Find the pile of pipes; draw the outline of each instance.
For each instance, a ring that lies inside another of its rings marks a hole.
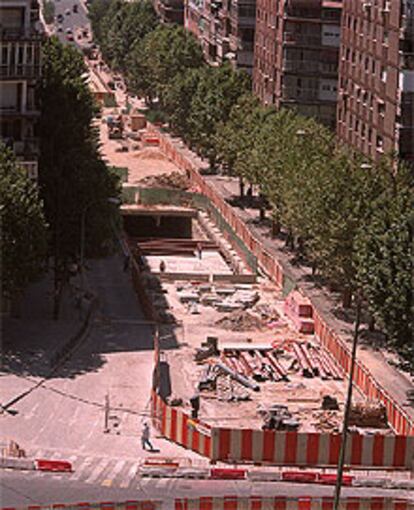
[[[218,250],[217,244],[208,240],[198,240],[182,238],[141,238],[133,240],[140,255],[154,255],[163,256],[172,255],[178,256],[182,255],[186,256],[199,254],[200,251],[213,250]]]
[[[275,351],[266,347],[255,346],[248,349],[244,348],[226,349],[223,354],[221,360],[224,365],[230,370],[241,375],[246,378],[250,378],[257,382],[271,381],[275,382],[280,381],[289,381],[287,372],[283,366],[279,362]]]
[[[319,376],[325,380],[330,379],[339,380],[343,380],[343,375],[340,369],[331,358],[326,351],[322,350],[320,347],[316,347],[309,342],[305,342],[296,340],[281,341],[280,348],[291,352],[295,358],[294,364],[298,366],[303,376],[310,378],[315,376]]]

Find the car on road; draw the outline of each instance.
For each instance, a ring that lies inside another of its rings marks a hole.
[[[75,4],[73,6],[73,12],[76,13],[78,12],[78,6],[79,5]]]
[[[56,17],[58,23],[62,23],[64,19],[64,18],[63,14],[58,14]]]
[[[62,31],[63,33],[63,28],[60,26],[57,28],[57,32],[61,33]]]
[[[65,30],[66,34],[72,34],[72,29],[70,28],[68,28]]]
[[[71,10],[70,9],[66,9],[65,13],[68,17],[71,13]]]
[[[66,37],[67,41],[72,42],[74,41],[74,38],[72,34],[68,34]]]

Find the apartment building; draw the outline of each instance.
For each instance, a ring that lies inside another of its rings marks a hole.
[[[342,41],[339,71],[339,82],[340,90],[337,114],[337,134],[339,138],[374,160],[378,160],[383,154],[392,152],[407,160],[414,161],[414,0],[349,0],[344,3],[341,37]]]
[[[183,26],[184,20],[184,0],[154,0],[153,4],[156,11],[160,18],[163,23],[175,23]]]
[[[0,7],[0,137],[5,144],[13,149],[17,159],[25,167],[32,178],[37,179],[38,140],[36,136],[36,121],[40,114],[35,92],[36,84],[40,76],[41,68],[41,26],[39,20],[39,5],[37,0],[1,0]]]
[[[282,107],[295,108],[301,115],[312,116],[333,129],[335,128],[338,90],[338,70],[342,0],[257,0],[253,80],[254,91],[264,104],[273,104],[278,108]]]
[[[230,61],[236,69],[242,69],[252,75],[255,24],[256,0],[186,0],[184,14],[184,24],[187,30],[193,33],[201,43],[206,60],[212,65],[219,65],[225,61]]]

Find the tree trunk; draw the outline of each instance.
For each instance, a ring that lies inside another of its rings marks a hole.
[[[342,304],[343,308],[348,309],[350,308],[352,300],[352,289],[348,287],[346,287],[343,289],[342,296]]]
[[[312,276],[316,276],[317,270],[317,264],[314,260],[311,265]]]
[[[375,319],[372,315],[371,317],[370,315],[368,323],[368,328],[370,332],[374,332],[375,330]]]
[[[274,219],[272,219],[272,223],[271,234],[272,238],[276,238],[280,232],[281,226],[279,221]]]
[[[239,194],[241,199],[245,198],[244,197],[244,193],[245,187],[244,181],[242,177],[239,177]]]

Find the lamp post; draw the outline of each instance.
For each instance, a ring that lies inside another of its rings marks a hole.
[[[84,273],[83,269],[84,263],[85,239],[85,234],[86,214],[90,207],[106,200],[100,200],[98,201],[94,201],[90,203],[85,206],[82,212],[81,221],[81,225],[80,248],[80,268],[82,289],[84,289],[84,277],[83,279]],[[119,198],[114,197],[110,197],[106,199],[107,202],[118,206],[121,202]]]
[[[339,510],[340,499],[342,484],[346,449],[348,434],[348,428],[350,411],[352,402],[353,380],[354,372],[356,361],[356,356],[359,333],[361,310],[361,297],[358,293],[356,304],[356,316],[354,333],[353,338],[352,352],[348,386],[347,398],[345,406],[343,424],[341,446],[339,457],[334,499],[334,510]]]

